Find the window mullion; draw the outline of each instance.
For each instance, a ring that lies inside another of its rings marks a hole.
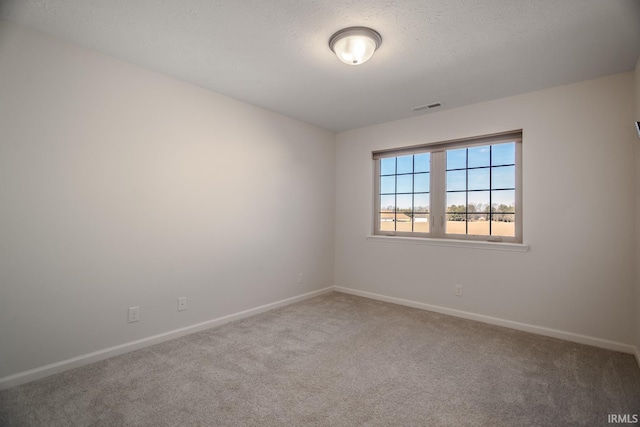
[[[394,198],[394,233],[398,231],[397,228],[398,206],[397,182],[398,180],[398,169],[397,171],[398,166],[397,157],[395,159],[395,172],[394,179],[395,177]]]
[[[374,234],[380,234],[380,224],[381,212],[380,213],[381,194],[380,196],[381,190],[380,185],[381,175],[380,160],[374,162],[374,225],[373,223]]]
[[[431,197],[431,201],[432,233],[433,237],[444,237],[444,229],[446,205],[446,156],[444,151],[438,151],[431,154],[431,186],[430,191]]]

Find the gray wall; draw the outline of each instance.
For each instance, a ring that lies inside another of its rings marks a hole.
[[[627,73],[351,131],[337,135],[85,49],[43,36],[10,23],[0,22],[0,377],[8,376],[207,321],[333,285],[360,290],[613,342],[640,345],[640,198],[640,142],[629,123],[640,116],[640,61],[635,74]],[[522,253],[366,241],[372,229],[372,150],[444,140],[523,128],[524,239],[531,251]],[[141,305],[142,322],[126,324],[126,307]],[[177,313],[176,298],[188,296],[188,311]],[[464,284],[464,298],[455,298],[453,285]],[[552,219],[544,209],[563,207]],[[298,273],[304,273],[304,284],[298,284]]]
[[[0,378],[16,373],[209,320],[333,285],[335,148],[334,134],[129,64],[4,22],[0,24],[0,361]],[[131,306],[141,306],[141,323],[127,324],[127,310]],[[188,311],[177,313],[177,297],[188,297]],[[298,284],[298,273],[304,273],[304,284]]]
[[[635,260],[636,268],[637,305],[636,308],[636,356],[640,364],[640,193],[640,135],[638,135],[639,139],[636,140],[636,185],[635,189],[636,197],[636,256]],[[640,122],[640,59],[639,57],[635,70],[635,120]]]
[[[541,328],[560,336],[591,337],[600,345],[612,341],[629,352],[635,342],[636,300],[635,268],[637,260],[635,234],[637,218],[635,177],[638,142],[632,123],[634,109],[633,72],[602,78],[341,133],[337,138],[336,285],[347,288]],[[523,208],[524,242],[531,246],[527,253],[383,242],[366,239],[373,227],[373,166],[371,151],[508,131],[523,128]],[[464,297],[454,297],[454,284],[464,285]]]

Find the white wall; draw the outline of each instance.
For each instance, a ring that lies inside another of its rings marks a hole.
[[[337,136],[336,231],[336,285],[367,292],[578,334],[628,345],[634,343],[635,289],[634,283],[636,200],[634,179],[637,137],[631,125],[634,105],[633,72],[603,78],[341,133]],[[372,150],[440,141],[512,130],[522,128],[523,132],[523,171],[524,241],[530,245],[530,251],[525,253],[390,243],[366,240],[372,229],[373,183]],[[463,298],[454,297],[454,284],[463,284]]]
[[[12,24],[0,22],[0,378],[43,365],[183,327],[333,285],[335,154],[335,134],[42,35]],[[126,324],[127,307],[141,305],[142,322]],[[177,313],[176,298],[188,296],[188,311]],[[298,273],[305,273],[305,284],[297,285]]]

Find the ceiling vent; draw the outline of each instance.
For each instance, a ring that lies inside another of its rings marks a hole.
[[[413,108],[413,111],[420,111],[428,109],[436,108],[441,106],[441,103],[433,103],[433,104],[418,106]]]

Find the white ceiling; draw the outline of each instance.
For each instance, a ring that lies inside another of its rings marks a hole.
[[[441,101],[440,110],[631,70],[640,55],[640,1],[630,0],[223,0],[0,0],[0,17],[247,102],[336,132],[418,115],[412,107]],[[355,25],[370,26],[383,36],[382,46],[368,63],[356,67],[342,64],[328,48],[329,37],[338,29]]]

